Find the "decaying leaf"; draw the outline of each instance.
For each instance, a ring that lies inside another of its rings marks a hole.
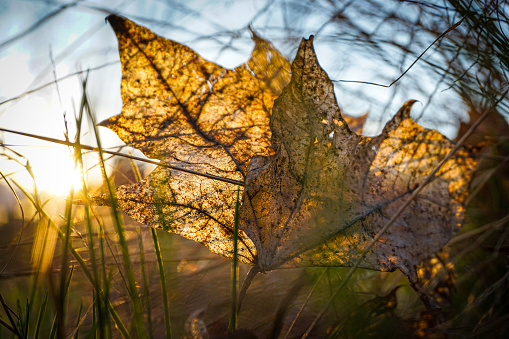
[[[250,162],[241,212],[242,228],[254,243],[258,254],[258,265],[262,271],[282,266],[352,266],[364,248],[417,187],[452,148],[452,143],[437,131],[425,129],[414,122],[409,115],[413,101],[408,101],[386,126],[380,136],[373,138],[359,136],[351,132],[341,117],[336,101],[332,83],[319,65],[310,39],[303,40],[292,66],[292,80],[274,104],[270,125],[275,155],[256,157]],[[476,163],[463,148],[443,165],[435,179],[423,190],[362,261],[361,267],[385,271],[400,268],[406,272],[445,245],[453,236],[461,224],[464,212],[463,202],[468,193],[468,185]]]
[[[178,43],[162,38],[145,28],[117,15],[108,18],[118,38],[123,74],[121,88],[123,103],[122,113],[109,119],[101,124],[116,132],[125,143],[142,151],[148,156],[178,167],[225,178],[243,181],[249,160],[256,154],[270,154],[270,131],[268,126],[272,105],[277,95],[289,80],[289,65],[285,58],[269,43],[254,35],[255,48],[249,61],[233,70],[228,70],[202,58],[192,50]],[[160,166],[145,180],[132,186],[121,186],[117,193],[120,206],[129,215],[140,222],[176,233],[206,245],[212,252],[231,257],[232,247],[232,232],[237,189],[236,185],[176,170],[170,170]],[[239,255],[244,262],[252,262],[255,251],[251,241],[241,231],[240,238]]]
[[[121,91],[124,104],[122,113],[102,123],[117,133],[125,143],[174,168],[160,166],[145,180],[134,185],[118,187],[117,196],[120,207],[139,222],[179,234],[204,244],[213,252],[229,257],[232,252],[232,229],[238,185],[178,170],[175,167],[242,182],[246,186],[242,196],[239,252],[242,261],[257,266],[262,272],[282,267],[310,266],[352,266],[370,241],[454,145],[440,133],[420,127],[409,116],[413,101],[408,101],[386,126],[380,136],[372,138],[357,135],[349,129],[337,104],[332,83],[316,59],[312,39],[303,40],[291,68],[291,82],[288,61],[270,44],[253,33],[255,48],[249,61],[231,71],[201,58],[189,48],[158,36],[147,29],[119,16],[110,16],[109,20],[118,38],[123,74]],[[408,274],[420,262],[444,246],[453,236],[462,222],[469,183],[477,162],[462,147],[440,170],[435,178],[418,196],[362,260],[361,267],[384,271],[400,268]]]
[[[369,113],[366,113],[360,116],[354,117],[346,115],[341,112],[341,115],[345,122],[348,126],[351,131],[356,133],[357,134],[362,135],[363,131],[363,128],[367,118],[368,114]]]
[[[454,265],[452,260],[449,246],[445,246],[434,254],[420,263],[417,267],[417,274],[419,283],[423,288],[428,296],[438,305],[444,305],[450,303],[455,284],[456,274]]]

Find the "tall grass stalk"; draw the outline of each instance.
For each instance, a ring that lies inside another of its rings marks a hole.
[[[104,331],[105,333],[105,338],[111,338],[111,327],[109,321],[109,317],[111,312],[110,307],[109,297],[111,278],[111,270],[109,275],[106,271],[106,256],[104,243],[105,241],[105,235],[103,223],[98,221],[98,229],[99,247],[101,263],[102,285],[102,298],[104,301],[106,318],[104,322],[107,326]],[[114,314],[111,314],[114,319],[117,328],[122,328],[124,327],[123,323],[118,321],[119,319],[117,316],[115,319]]]
[[[125,229],[122,216],[118,208],[116,199],[114,186],[108,177],[105,166],[101,143],[94,116],[94,115],[87,100],[86,106],[87,105],[88,116],[91,122],[98,147],[99,162],[104,181],[107,187],[111,205],[111,213],[114,220],[114,225],[116,229],[122,256],[125,274],[127,279],[129,294],[133,307],[134,314],[133,317],[137,337],[142,338],[146,336],[145,328],[143,320],[143,311],[141,302],[135,280],[133,268],[131,263],[130,256],[125,235]],[[86,97],[85,87],[84,89],[84,96]]]
[[[20,310],[19,319],[23,321],[20,325],[20,329],[21,327],[23,331],[23,336],[24,338],[28,338],[29,334],[29,326],[31,309],[31,305],[28,299],[26,299],[25,304],[25,311],[23,315],[21,311],[22,309],[21,307]]]
[[[146,270],[144,250],[142,233],[140,228],[137,228],[138,242],[140,262],[140,267],[142,276],[143,288],[143,300],[146,312],[147,317],[148,337],[152,337],[153,328],[152,327],[151,313],[150,292],[150,287],[148,279],[146,274]]]
[[[38,312],[37,320],[35,329],[34,334],[34,338],[39,338],[39,335],[43,318],[46,308],[48,293],[46,293],[44,297]]]
[[[163,301],[163,307],[165,319],[165,328],[166,338],[172,338],[171,331],[171,326],[169,308],[169,303],[167,291],[166,286],[166,282],[163,263],[161,254],[160,247],[156,231],[154,228],[151,228],[151,232],[155,250],[160,279]]]
[[[66,315],[66,309],[65,305],[66,297],[72,274],[72,269],[69,275],[67,274],[68,270],[68,257],[72,217],[72,203],[74,196],[74,190],[71,189],[66,202],[65,213],[65,221],[63,233],[64,235],[62,250],[62,257],[60,281],[60,288],[58,297],[59,303],[57,306],[57,328],[59,332],[59,337],[64,336],[64,331]]]
[[[121,333],[123,337],[124,338],[128,339],[131,338],[127,329],[120,318],[118,314],[115,310],[110,301],[108,304],[108,306],[109,310],[113,318],[118,329]]]
[[[157,232],[154,228],[151,227],[151,232],[156,258],[160,281],[163,300],[163,304],[165,327],[166,338],[172,338],[171,328],[171,324],[168,293],[167,291],[166,284],[165,272],[161,253],[160,244],[158,239]],[[163,224],[163,229],[169,229],[166,225],[167,222],[165,217],[162,217],[165,213],[162,207],[162,200],[156,195],[154,198],[155,206],[158,214]],[[135,159],[134,157],[130,159]]]
[[[237,325],[237,290],[239,269],[238,266],[238,236],[239,224],[240,192],[240,188],[238,188],[237,193],[235,209],[234,225],[233,236],[233,252],[231,274],[231,307],[230,316],[229,331],[231,332],[235,330]]]
[[[88,195],[88,188],[85,178],[85,174],[82,151],[80,148],[75,149],[75,158],[80,170],[82,188],[81,195],[86,202],[84,205],[85,221],[88,235],[90,259],[94,278],[93,286],[96,292],[97,299],[93,306],[95,311],[97,311],[97,324],[100,338],[111,338],[111,330],[107,305],[109,296],[108,290],[103,287],[103,293],[100,293],[101,289],[101,281],[106,281],[106,274],[102,274],[102,280],[97,265],[97,258],[95,250],[95,244],[92,220],[90,209],[90,203],[87,199]],[[81,133],[85,109],[87,105],[87,97],[83,94],[78,117],[76,119],[77,132],[76,130],[76,144],[80,145]],[[105,267],[104,255],[100,254],[102,263],[101,268]],[[81,81],[84,92],[86,88],[86,78]],[[98,237],[101,237],[102,233],[98,231]],[[101,224],[98,219],[98,224]]]
[[[80,325],[81,315],[83,308],[83,302],[81,302],[80,305],[77,316],[74,333],[72,336],[73,339],[78,339],[79,337],[79,329]]]
[[[142,276],[143,286],[143,299],[145,308],[147,315],[148,334],[152,339],[152,331],[153,333],[151,314],[150,291],[150,287],[148,279],[146,274],[145,255],[143,242],[143,238],[140,226],[137,229],[138,242],[140,262],[140,267]],[[139,182],[142,180],[141,174],[139,168],[133,160],[134,159],[129,159],[131,164],[131,168],[134,174],[136,181]]]
[[[84,206],[85,217],[85,221],[87,226],[87,230],[89,242],[89,247],[90,259],[92,263],[92,270],[94,278],[93,284],[94,288],[97,292],[101,291],[100,276],[99,272],[97,267],[93,233],[92,226],[90,211],[88,204]],[[106,333],[109,333],[110,326],[109,325],[109,319],[107,306],[106,308],[108,295],[105,290],[102,291],[106,294],[98,294],[98,299],[94,306],[97,311],[98,317],[98,325],[100,333],[100,338],[106,338]],[[100,296],[103,295],[107,299],[104,299]],[[105,278],[103,275],[103,281]]]
[[[92,296],[93,300],[92,317],[92,325],[89,331],[88,336],[88,337],[92,337],[95,338],[97,333],[96,334],[97,330],[98,322],[96,319],[97,319],[97,308],[96,306],[98,303],[97,293],[94,289],[93,292]]]
[[[74,269],[74,265],[70,271],[63,284],[63,289],[60,285],[60,290],[58,294],[54,297],[56,301],[56,306],[55,304],[56,312],[50,334],[50,337],[56,337],[60,338],[65,337],[65,319],[58,318],[62,315],[62,311],[65,306],[65,302],[68,292]],[[63,308],[59,310],[60,306]],[[62,299],[64,300],[62,303]],[[51,278],[51,276],[48,277]]]

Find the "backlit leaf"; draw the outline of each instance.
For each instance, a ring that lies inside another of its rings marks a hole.
[[[237,186],[234,181],[245,184],[242,198],[239,254],[242,261],[257,266],[262,271],[285,267],[308,266],[352,266],[367,245],[453,146],[452,142],[436,131],[423,128],[409,117],[413,101],[408,101],[385,127],[381,135],[373,138],[362,136],[351,131],[337,104],[332,83],[317,61],[311,40],[303,40],[291,68],[291,81],[288,61],[269,43],[252,32],[255,46],[250,60],[233,70],[228,70],[202,58],[189,48],[158,36],[145,28],[119,16],[110,16],[109,20],[117,35],[123,74],[121,92],[124,105],[121,113],[102,123],[117,133],[126,144],[141,150],[149,157],[160,159],[163,163],[145,180],[133,185],[119,187],[117,193],[119,205],[126,213],[142,223],[176,233],[206,245],[211,251],[227,257],[232,255],[232,233]],[[384,271],[400,268],[405,272],[415,272],[414,266],[444,246],[454,235],[462,223],[469,183],[476,165],[466,149],[460,148],[361,261],[361,267]],[[210,177],[186,172],[188,169]],[[231,182],[224,182],[216,177],[227,178]]]
[[[162,38],[145,28],[119,16],[109,16],[109,20],[117,35],[123,74],[121,88],[123,107],[122,113],[100,124],[110,128],[128,145],[139,149],[149,157],[159,159],[169,165],[231,179],[244,181],[248,163],[253,155],[270,155],[270,132],[268,125],[274,99],[289,80],[289,64],[271,44],[255,35],[255,48],[249,61],[233,70],[228,70],[202,58],[194,51],[176,42]],[[232,251],[232,229],[237,186],[232,184],[176,170],[158,167],[147,179],[135,185],[119,187],[117,194],[120,207],[129,215],[140,222],[167,230],[204,244],[214,252],[229,257]],[[251,262],[256,252],[251,241],[241,231],[239,253],[243,261]]]
[[[292,80],[275,103],[270,125],[274,155],[256,157],[250,162],[241,212],[242,228],[253,241],[257,249],[260,270],[268,270],[283,266],[353,266],[364,248],[453,146],[452,142],[436,131],[423,128],[412,120],[409,115],[413,101],[408,101],[386,126],[380,136],[373,138],[361,136],[351,132],[342,118],[335,97],[332,83],[319,65],[310,39],[303,40],[292,66]],[[462,149],[443,165],[437,176],[418,196],[364,258],[360,267],[385,271],[401,268],[405,272],[444,246],[460,228],[464,212],[463,202],[468,194],[468,184],[477,163]]]

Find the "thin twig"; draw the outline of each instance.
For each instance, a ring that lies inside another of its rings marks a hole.
[[[456,28],[463,22],[464,18],[454,24],[450,27],[432,42],[414,61],[398,78],[394,80],[388,85],[379,84],[371,82],[366,81],[346,80],[331,80],[334,82],[358,83],[378,86],[386,88],[390,87],[397,82],[410,71],[410,70],[423,56],[432,46],[448,33]]]
[[[215,180],[221,181],[232,184],[240,186],[244,186],[244,182],[238,180],[226,178],[218,176],[212,174],[204,173],[193,170],[172,165],[165,163],[130,155],[118,152],[101,149],[103,153],[119,156],[160,166],[200,176]],[[68,146],[73,147],[77,149],[83,149],[93,151],[99,151],[99,148],[77,143],[62,140],[48,137],[41,136],[23,132],[15,131],[3,128],[0,128],[0,131],[26,136],[59,144]]]
[[[327,271],[326,269],[323,269],[321,274],[315,283],[301,307],[295,318],[292,323],[288,329],[286,334],[283,339],[289,338],[288,337],[296,323],[303,311],[319,283]]]
[[[61,81],[84,73],[88,73],[89,71],[93,71],[101,69],[109,66],[114,65],[119,63],[119,61],[111,61],[96,67],[90,68],[85,71],[79,71],[66,75],[55,80],[23,93],[19,95],[0,102],[0,106],[10,102],[15,101],[27,95],[34,93],[52,85],[54,85]]]
[[[51,19],[62,13],[69,8],[76,6],[82,0],[78,0],[71,3],[62,5],[54,11],[48,14],[28,28],[27,29],[0,43],[0,50],[3,49],[13,43],[26,36],[32,32],[36,30],[45,23]]]

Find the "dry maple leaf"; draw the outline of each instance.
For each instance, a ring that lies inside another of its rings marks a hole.
[[[245,184],[242,200],[239,245],[240,260],[266,271],[280,267],[313,266],[352,266],[365,248],[387,221],[452,148],[453,144],[439,132],[423,128],[414,122],[409,115],[413,101],[407,102],[386,126],[380,136],[373,138],[357,135],[349,129],[337,104],[332,83],[317,61],[311,39],[302,41],[292,66],[290,81],[287,61],[272,45],[254,34],[255,48],[249,61],[231,71],[205,60],[185,46],[158,36],[145,28],[119,16],[109,16],[109,20],[118,38],[123,74],[121,92],[124,105],[122,113],[102,123],[117,133],[125,143],[142,151],[149,157],[161,159],[162,163],[147,179],[133,185],[118,187],[117,196],[120,208],[139,222],[170,231],[204,244],[213,252],[228,257],[232,256],[234,211],[239,184]],[[468,186],[476,163],[462,147],[445,165],[361,261],[361,267],[384,271],[400,268],[408,274],[420,262],[444,246],[458,230],[464,215],[463,203],[468,194]],[[189,170],[208,175],[192,174]]]
[[[292,80],[274,104],[270,125],[275,155],[252,158],[249,168],[241,212],[241,227],[257,247],[257,263],[262,271],[282,266],[353,266],[365,247],[418,186],[453,147],[452,142],[436,131],[423,128],[412,120],[409,115],[413,101],[408,101],[385,127],[381,135],[374,138],[364,137],[351,132],[342,118],[335,97],[332,83],[323,69],[318,65],[311,39],[302,41],[292,66]],[[461,149],[443,165],[435,178],[424,189],[363,259],[360,267],[384,271],[399,268],[406,272],[445,245],[457,231],[463,219],[464,209],[463,203],[468,193],[468,186],[476,164],[465,149]]]
[[[255,155],[270,154],[270,131],[268,127],[273,101],[289,81],[289,62],[269,43],[254,34],[255,47],[249,61],[233,70],[228,70],[202,58],[194,51],[178,43],[158,36],[149,30],[124,18],[112,15],[108,19],[117,35],[122,68],[121,92],[123,103],[122,113],[101,123],[115,132],[128,145],[139,149],[149,157],[160,159],[164,164],[235,181],[244,182],[249,160]],[[120,208],[139,222],[173,232],[206,245],[212,252],[231,257],[233,249],[233,224],[238,185],[160,166],[145,180],[134,185],[118,187],[117,195]],[[240,232],[239,243],[239,254],[241,261],[252,263],[256,251],[250,239]]]

